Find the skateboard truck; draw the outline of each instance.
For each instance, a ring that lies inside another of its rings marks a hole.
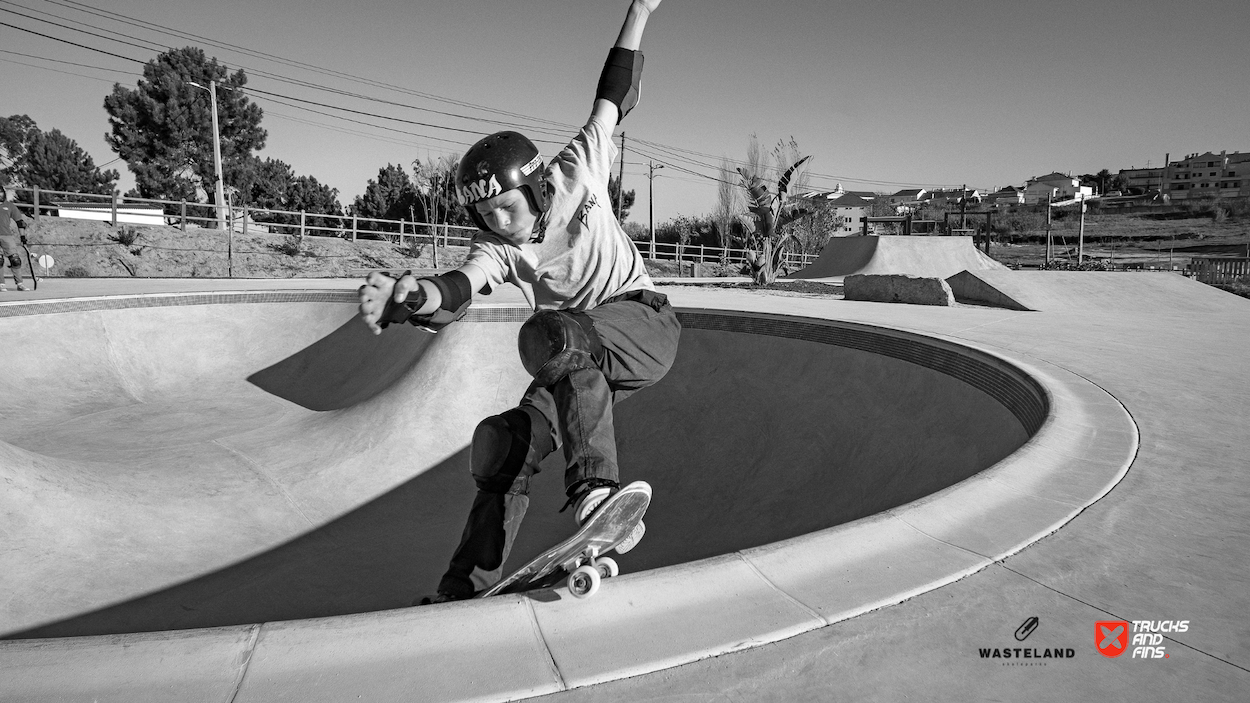
[[[619,573],[619,568],[615,560],[609,557],[598,557],[599,547],[593,546],[576,557],[562,565],[563,570],[570,574],[565,582],[571,595],[577,598],[588,598],[594,595],[600,586],[602,579],[614,577]]]

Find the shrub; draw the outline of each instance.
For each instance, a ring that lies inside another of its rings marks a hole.
[[[302,252],[302,243],[297,235],[287,236],[280,244],[270,244],[271,248],[275,251],[290,256],[299,256]]]
[[[138,230],[133,227],[123,227],[118,230],[116,235],[109,237],[114,241],[124,246],[129,247],[133,245],[138,238],[139,234]]]
[[[90,275],[86,268],[82,266],[70,266],[64,270],[64,276],[68,278],[83,278],[90,277]]]

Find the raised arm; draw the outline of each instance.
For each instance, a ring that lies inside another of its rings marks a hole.
[[[614,127],[638,101],[642,66],[642,53],[633,54],[639,49],[645,25],[651,14],[660,4],[661,0],[632,0],[625,20],[601,76],[591,117]]]

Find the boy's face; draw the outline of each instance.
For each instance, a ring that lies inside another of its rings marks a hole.
[[[478,202],[474,206],[491,231],[518,246],[527,241],[539,216],[520,189],[513,189]]]

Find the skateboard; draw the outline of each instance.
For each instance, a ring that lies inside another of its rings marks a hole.
[[[37,291],[39,280],[36,274],[30,248],[23,243],[22,247],[25,251],[28,265],[30,272],[31,279],[33,283],[33,290]]]
[[[629,535],[642,518],[651,500],[651,487],[646,482],[638,481],[626,486],[606,499],[574,535],[541,554],[490,588],[478,594],[479,598],[508,593],[518,593],[554,585],[562,575],[567,575],[566,583],[571,594],[578,598],[588,598],[596,593],[603,579],[616,576],[619,571],[615,560],[603,555],[614,548]]]

